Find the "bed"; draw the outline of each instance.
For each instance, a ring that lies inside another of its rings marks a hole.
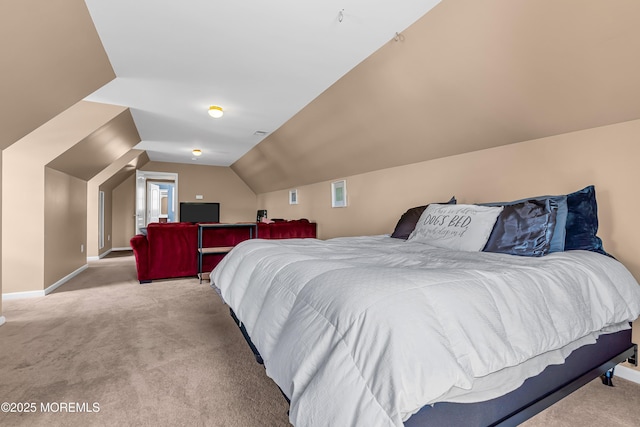
[[[551,252],[553,235],[557,232],[558,207],[546,199],[531,204],[531,199],[487,206],[433,204],[425,206],[407,240],[387,235],[337,238],[328,240],[298,239],[277,241],[253,240],[238,244],[211,273],[212,284],[226,303],[259,360],[290,402],[290,420],[294,426],[371,425],[389,426],[414,425],[515,425],[624,360],[636,358],[636,348],[631,341],[630,323],[640,315],[640,287],[626,268],[603,250],[600,242],[592,239],[598,250],[571,249],[571,236],[563,236],[568,248]],[[571,200],[562,227],[571,234],[576,219]],[[519,231],[513,237],[510,224],[515,222]],[[516,211],[525,204],[526,215]]]

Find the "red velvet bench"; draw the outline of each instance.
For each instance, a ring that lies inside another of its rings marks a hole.
[[[198,272],[198,227],[196,223],[151,223],[146,227],[146,235],[139,234],[131,238],[130,243],[135,256],[138,280],[142,283],[148,283],[156,279],[163,279],[180,277],[197,276]],[[286,221],[279,221],[271,223],[258,223],[258,229],[257,238],[266,239],[309,238],[316,238],[317,225],[305,219]],[[218,246],[233,246],[250,237],[246,228],[222,228],[220,229],[206,229],[203,235],[203,246],[207,247]],[[208,255],[203,258],[203,271],[211,271],[225,254]]]

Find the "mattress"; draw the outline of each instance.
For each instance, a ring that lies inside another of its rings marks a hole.
[[[625,267],[611,257],[584,251],[559,252],[538,259],[491,253],[450,251],[382,236],[331,239],[326,241],[307,239],[275,241],[259,240],[245,241],[234,248],[212,272],[212,282],[243,324],[263,359],[266,370],[291,401],[290,420],[295,426],[342,425],[400,425],[423,406],[441,402],[478,402],[508,393],[550,364],[561,363],[574,348],[593,342],[598,335],[623,329],[640,314],[640,287]]]

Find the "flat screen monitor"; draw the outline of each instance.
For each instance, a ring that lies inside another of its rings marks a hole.
[[[219,222],[220,204],[211,202],[180,202],[180,222]]]

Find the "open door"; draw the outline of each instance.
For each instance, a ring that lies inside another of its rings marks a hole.
[[[160,213],[161,211],[161,204],[160,189],[159,185],[153,183],[147,182],[147,189],[148,190],[147,197],[147,224],[154,222],[159,222]]]
[[[151,222],[159,222],[163,220],[162,208],[163,196],[163,187],[167,186],[169,188],[167,204],[168,210],[167,215],[167,222],[173,222],[177,220],[177,215],[175,207],[178,199],[178,173],[159,172],[136,170],[135,234],[140,234],[144,233],[144,228]],[[151,200],[157,200],[157,203]]]

